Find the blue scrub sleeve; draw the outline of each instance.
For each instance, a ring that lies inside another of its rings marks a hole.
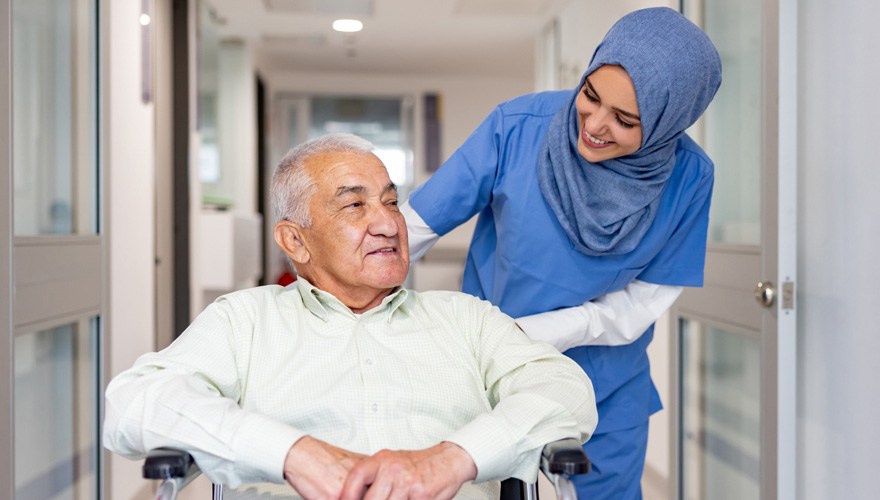
[[[637,276],[638,280],[664,285],[701,287],[703,283],[709,213],[714,178],[710,169],[708,174],[701,177],[694,196],[688,205],[681,220],[664,246],[647,267]]]
[[[435,233],[441,236],[465,222],[488,205],[491,201],[492,193],[498,171],[499,154],[502,137],[501,130],[503,119],[500,109],[496,108],[468,138],[465,142],[438,170],[432,177],[410,195],[409,203]]]

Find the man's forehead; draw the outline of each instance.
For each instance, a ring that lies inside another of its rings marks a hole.
[[[334,186],[341,183],[347,178],[355,179],[360,178],[362,182],[368,179],[377,179],[383,184],[383,180],[388,179],[388,172],[381,160],[371,153],[343,152],[325,152],[313,156],[306,161],[306,167],[314,180],[326,186]]]
[[[307,166],[319,190],[324,192],[326,196],[337,197],[345,194],[358,193],[368,193],[372,191],[383,193],[390,191],[396,192],[396,187],[391,180],[384,164],[373,153],[349,152],[325,152],[312,157]]]

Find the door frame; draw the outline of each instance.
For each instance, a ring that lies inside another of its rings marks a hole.
[[[709,244],[707,251],[705,288],[698,290],[686,290],[670,313],[671,400],[670,492],[671,498],[680,499],[682,492],[682,423],[680,407],[682,395],[680,318],[703,320],[709,323],[738,325],[760,331],[762,381],[761,392],[761,417],[760,496],[762,500],[792,500],[796,499],[797,446],[797,390],[795,285],[797,281],[797,195],[797,0],[778,0],[763,3],[762,24],[762,162],[761,204],[773,210],[761,209],[761,245]],[[771,279],[776,286],[777,299],[771,307],[760,312],[754,298],[754,288],[757,282]],[[708,304],[725,304],[725,317],[706,315]],[[757,270],[758,274],[736,274],[743,268]]]
[[[12,109],[11,92],[11,47],[12,29],[10,0],[0,0],[0,32],[4,35],[0,41],[0,76],[0,90],[0,206],[0,269],[0,366],[4,367],[0,372],[0,451],[0,498],[14,498],[13,395],[13,332],[12,301],[14,290],[12,264],[13,238],[12,234],[13,208],[13,198],[11,132]]]
[[[15,364],[14,340],[17,334],[56,327],[63,324],[75,323],[81,328],[88,323],[88,318],[98,316],[100,329],[96,364],[98,387],[93,388],[97,392],[96,422],[82,422],[95,429],[96,445],[100,447],[99,425],[103,418],[102,396],[106,364],[104,352],[107,346],[106,322],[109,299],[106,294],[108,279],[106,200],[107,172],[104,163],[106,148],[102,129],[107,110],[104,101],[106,54],[102,49],[107,26],[101,13],[106,12],[109,0],[93,0],[94,22],[89,29],[94,30],[94,71],[95,85],[88,111],[95,116],[94,140],[96,144],[94,166],[98,169],[93,194],[98,200],[96,211],[97,229],[96,233],[43,236],[14,236],[14,179],[12,121],[13,35],[12,0],[0,0],[0,94],[0,334],[0,459],[0,498],[15,498],[15,479],[14,376]],[[59,293],[59,289],[74,297],[70,284],[45,281],[46,274],[64,280],[74,280],[84,284],[84,293],[69,301],[54,300],[44,303],[40,296]],[[107,479],[103,465],[102,453],[98,449],[95,456],[96,487],[99,497],[103,497],[104,483]],[[39,268],[43,279],[36,279],[33,272],[22,273],[21,265]],[[51,261],[39,262],[48,252],[53,254]],[[21,273],[16,280],[16,268]]]

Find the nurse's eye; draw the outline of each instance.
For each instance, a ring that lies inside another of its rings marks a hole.
[[[587,99],[589,101],[595,103],[599,103],[599,101],[598,97],[590,93],[589,89],[585,87],[584,87],[582,91],[582,92]]]
[[[630,123],[624,120],[619,116],[621,115],[615,115],[616,120],[622,127],[630,129],[635,127],[636,125],[637,124]]]

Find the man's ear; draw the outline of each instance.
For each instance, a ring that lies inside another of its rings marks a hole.
[[[274,226],[274,239],[279,246],[284,252],[295,264],[304,264],[310,261],[310,253],[307,248],[303,239],[303,229],[298,225],[289,221],[281,220]]]

